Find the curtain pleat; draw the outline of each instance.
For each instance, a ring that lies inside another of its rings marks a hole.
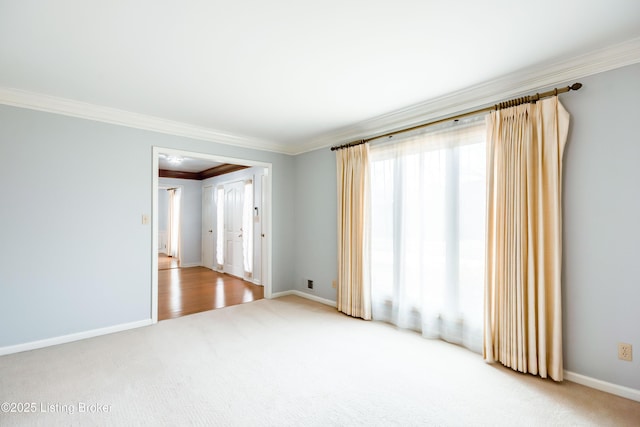
[[[348,315],[371,320],[371,304],[369,271],[369,258],[370,254],[367,229],[369,225],[368,216],[369,209],[368,182],[368,171],[369,163],[368,158],[369,148],[368,144],[362,144],[337,151],[336,157],[337,163],[338,223],[338,310]]]
[[[568,133],[569,115],[557,98],[553,97],[534,104],[527,104],[490,113],[487,122],[487,207],[484,358],[489,361],[497,361],[515,370],[561,381],[563,377],[562,352],[561,293],[562,235],[561,222],[562,156]]]

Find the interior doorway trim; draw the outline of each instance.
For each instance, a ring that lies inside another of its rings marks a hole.
[[[268,299],[272,297],[272,179],[272,164],[264,162],[215,155],[162,147],[152,146],[152,230],[151,249],[152,261],[150,302],[151,306],[151,316],[153,324],[158,322],[158,260],[157,256],[158,234],[158,198],[159,176],[159,154],[196,158],[215,162],[235,164],[251,167],[262,167],[266,169],[265,178],[265,184],[262,189],[263,199],[267,203],[263,208],[263,225],[265,226],[263,262],[266,270],[263,274],[264,297]]]

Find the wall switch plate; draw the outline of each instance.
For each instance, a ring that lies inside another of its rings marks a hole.
[[[143,214],[142,217],[142,224],[145,225],[149,224],[150,220],[149,215],[145,214]]]
[[[334,280],[332,282],[332,288],[336,289],[337,287],[337,282],[338,281]]]
[[[628,361],[632,361],[632,345],[627,343],[619,343],[618,346],[618,358],[622,360]]]

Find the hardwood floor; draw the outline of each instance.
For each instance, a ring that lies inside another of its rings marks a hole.
[[[170,257],[165,254],[159,253],[158,256],[158,269],[161,270],[169,269],[173,268],[177,268],[179,267],[179,263],[177,259],[175,258]]]
[[[158,274],[158,320],[164,320],[204,311],[253,301],[264,298],[264,288],[227,274],[219,273],[204,267],[161,269]]]

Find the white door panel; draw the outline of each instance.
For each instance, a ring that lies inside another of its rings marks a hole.
[[[243,265],[242,219],[244,195],[244,183],[240,181],[225,185],[225,260],[224,271],[235,276],[242,277],[244,272]]]

